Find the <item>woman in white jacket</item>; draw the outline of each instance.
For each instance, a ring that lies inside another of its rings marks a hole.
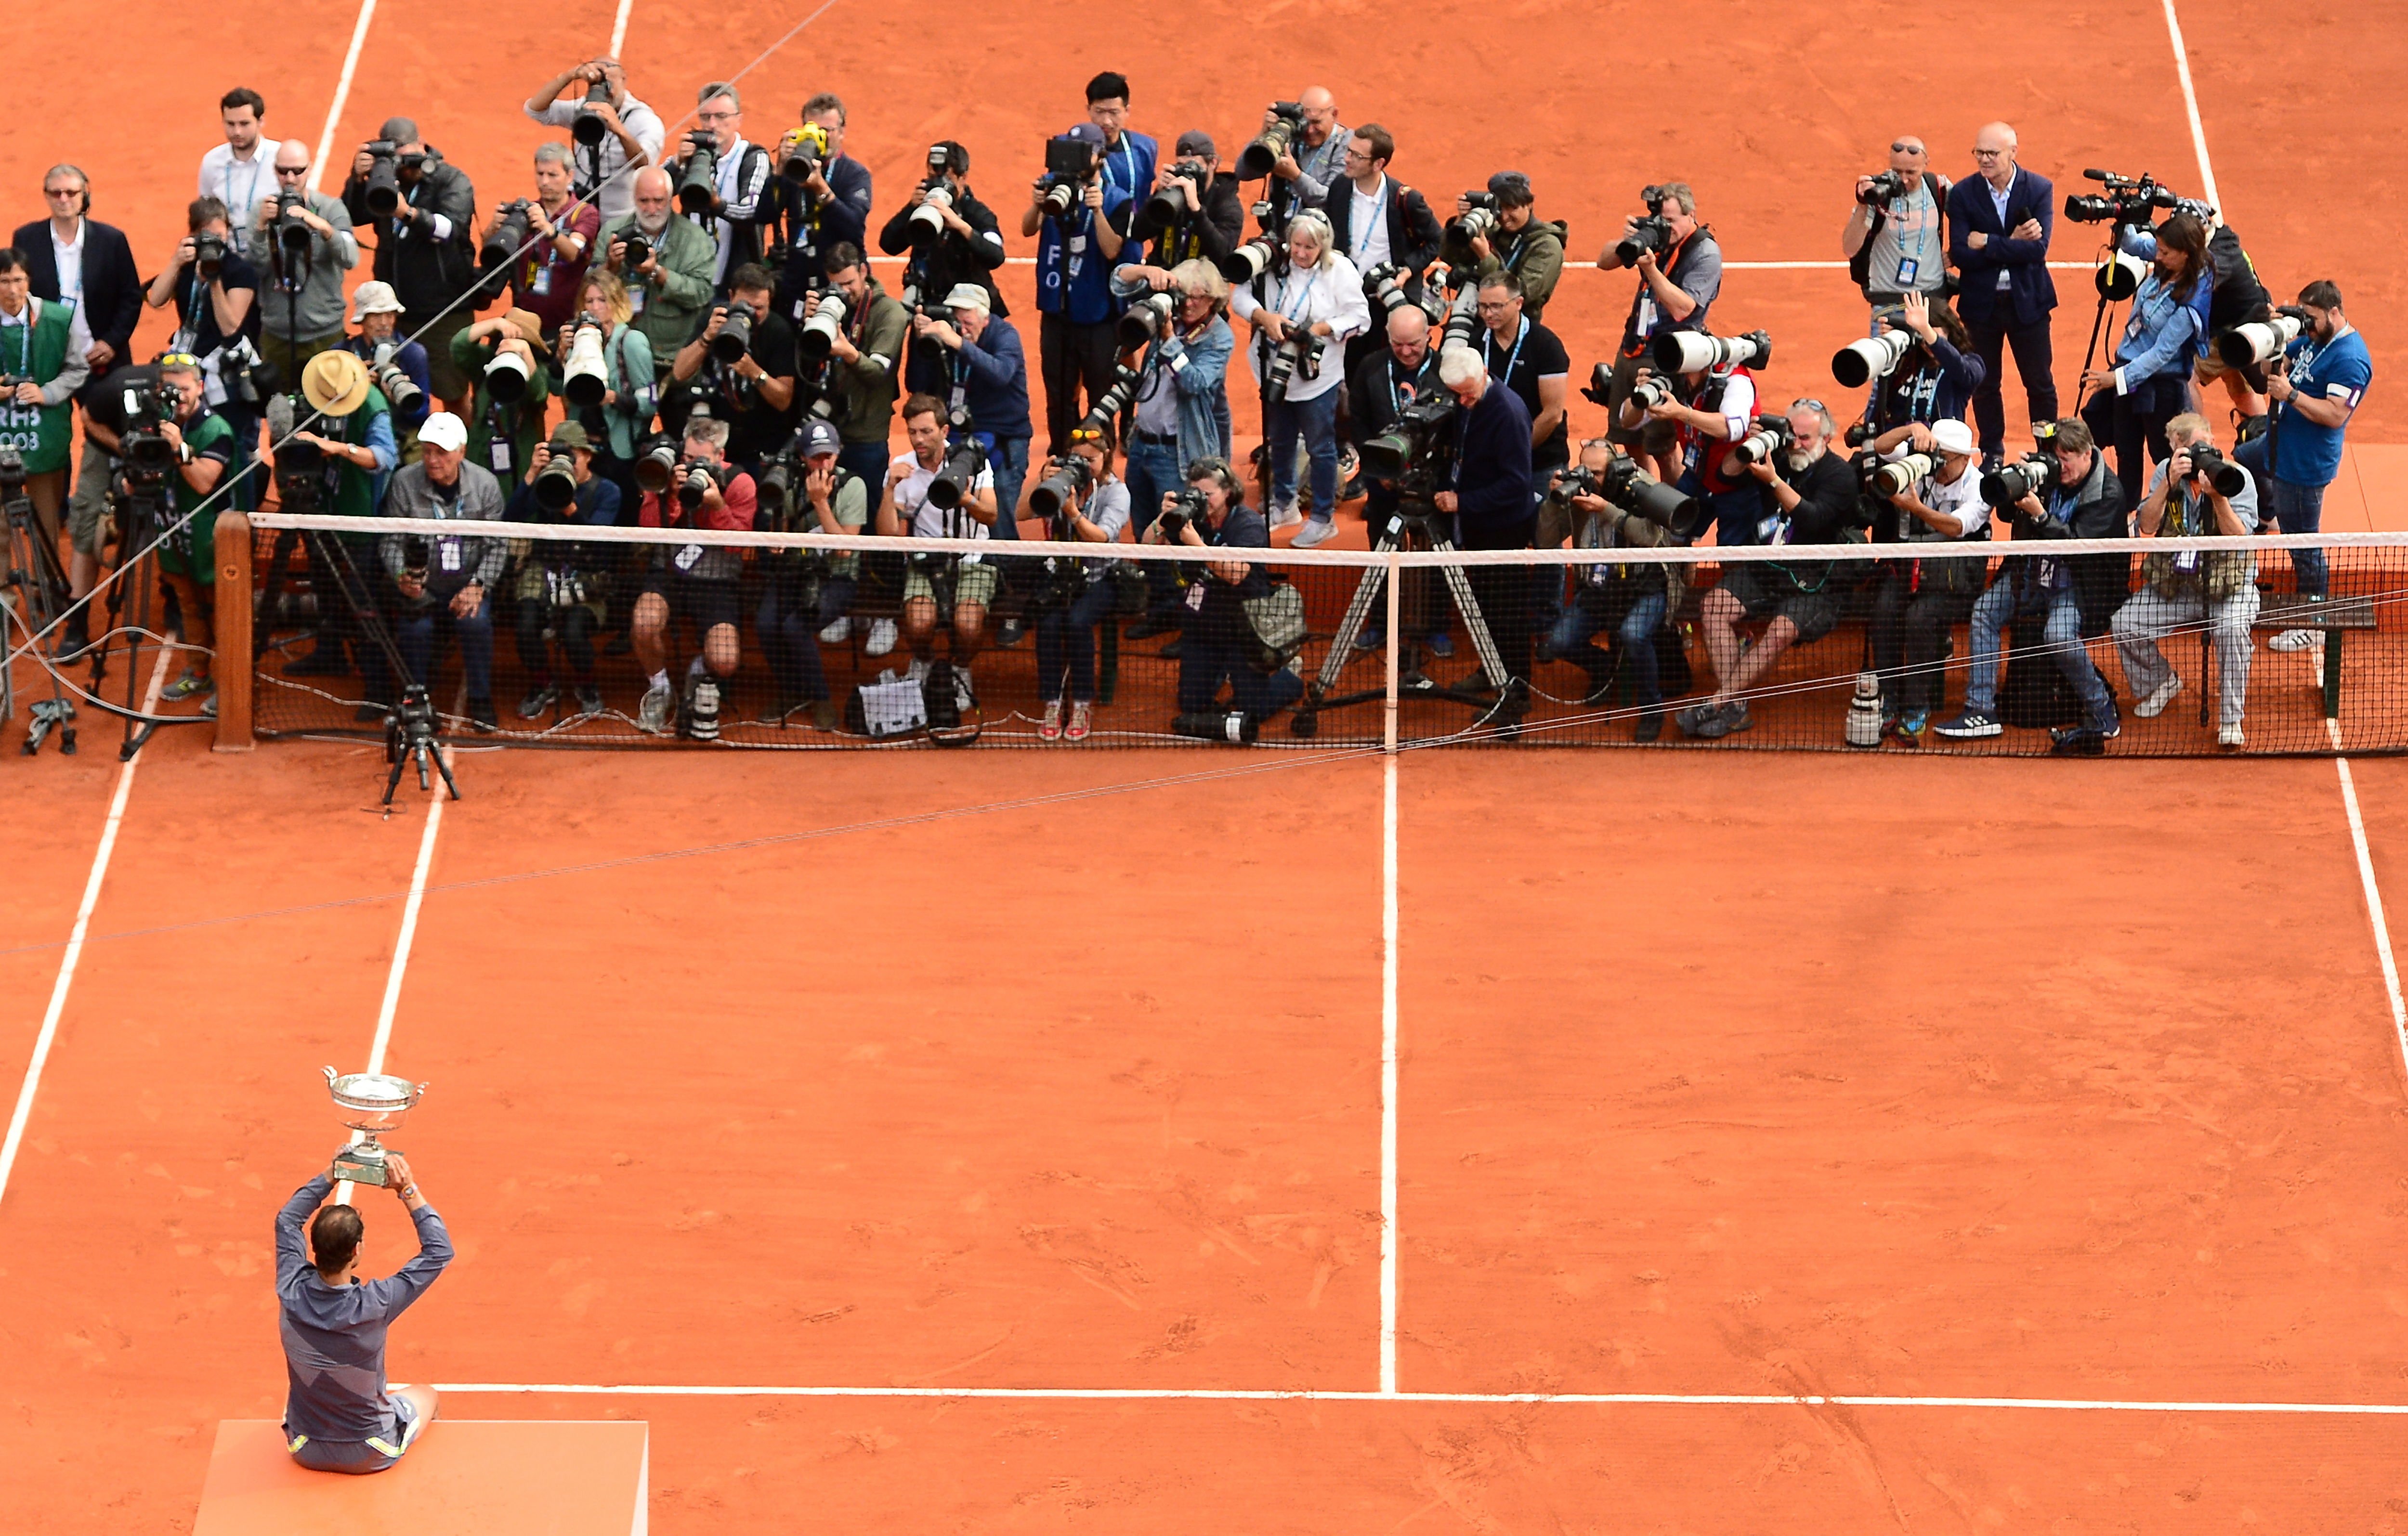
[[[1286,260],[1232,295],[1231,311],[1254,328],[1249,358],[1255,379],[1262,383],[1278,372],[1277,359],[1292,330],[1306,330],[1325,343],[1317,368],[1310,376],[1299,363],[1280,389],[1265,388],[1263,426],[1270,467],[1269,519],[1273,527],[1296,522],[1297,439],[1302,436],[1312,463],[1312,514],[1293,540],[1295,547],[1311,547],[1331,538],[1338,482],[1337,412],[1343,386],[1345,342],[1369,328],[1369,313],[1359,273],[1336,249],[1329,224],[1322,213],[1307,210],[1292,216],[1286,234]]]

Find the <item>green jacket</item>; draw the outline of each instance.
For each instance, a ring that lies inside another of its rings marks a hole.
[[[484,369],[499,351],[493,337],[473,338],[466,328],[452,337],[451,353],[454,366],[475,382],[468,419],[467,461],[487,468],[506,482],[516,482],[531,461],[533,449],[546,439],[546,406],[550,397],[550,370],[541,352],[535,355],[525,395],[518,405],[498,407],[498,419],[512,449],[508,462],[496,466],[492,452],[493,426],[497,411],[484,379]]]
[[[828,359],[835,392],[843,403],[839,437],[847,444],[887,443],[910,347],[910,315],[897,300],[888,296],[874,278],[869,284],[871,297],[863,325],[850,333],[861,357],[851,363]],[[882,368],[875,359],[884,358]]]
[[[67,467],[72,412],[68,400],[88,376],[89,365],[78,356],[71,380],[66,378],[70,311],[57,301],[27,300],[37,308],[33,326],[0,325],[0,371],[41,384],[44,403],[38,406],[0,405],[0,445],[17,450],[28,473],[36,474],[63,469]]]
[[[716,240],[700,226],[682,217],[672,216],[657,240],[661,255],[658,277],[646,283],[626,273],[630,294],[640,307],[631,324],[651,345],[658,370],[665,374],[676,352],[698,332],[700,316],[710,308],[718,255]],[[635,214],[606,223],[598,237],[595,254],[597,266],[606,258],[609,244],[636,228]]]
[[[1497,271],[1509,271],[1516,278],[1524,293],[1526,315],[1538,323],[1559,280],[1563,264],[1568,223],[1532,220],[1520,231],[1510,235],[1500,230],[1490,234],[1491,254],[1479,263],[1476,269],[1481,278]]]

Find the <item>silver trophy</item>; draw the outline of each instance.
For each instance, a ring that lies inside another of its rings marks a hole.
[[[397,1130],[428,1085],[384,1074],[338,1075],[332,1066],[323,1069],[328,1087],[347,1127],[362,1134],[361,1140],[341,1149],[333,1159],[332,1171],[336,1179],[378,1188],[389,1184],[386,1149],[376,1140],[380,1133]]]

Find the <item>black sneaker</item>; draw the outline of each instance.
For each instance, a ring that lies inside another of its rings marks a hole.
[[[491,734],[498,728],[498,719],[493,700],[488,696],[473,696],[467,702],[467,715],[474,728],[480,734]]]
[[[83,657],[92,648],[87,618],[89,606],[75,609],[63,623],[58,632],[51,658],[61,664],[72,663]]]
[[[1967,739],[1995,738],[2003,735],[2003,725],[1998,718],[1987,711],[1969,707],[1956,715],[1932,725],[1931,729],[1937,736],[1952,739]]]
[[[1659,709],[1644,711],[1640,716],[1634,731],[1633,740],[1641,744],[1653,743],[1659,739],[1662,734],[1664,716]]]
[[[1125,638],[1133,640],[1142,640],[1174,631],[1178,628],[1176,620],[1168,616],[1148,612],[1132,624],[1125,630]]]
[[[996,648],[1009,650],[1016,647],[1021,641],[1025,633],[1025,625],[1023,621],[1017,618],[1004,621],[1000,626],[996,641]]]
[[[2052,743],[2050,754],[2056,756],[2104,757],[2107,736],[2100,729],[2086,725],[2057,728],[2051,731]]]
[[[561,697],[559,687],[547,682],[532,684],[517,706],[517,713],[523,720],[534,720],[539,717]]]
[[[1175,638],[1160,648],[1155,654],[1162,659],[1179,659],[1182,653],[1182,639]]]
[[[590,683],[577,685],[575,693],[580,713],[586,715],[600,715],[604,710],[603,696],[597,685]]]

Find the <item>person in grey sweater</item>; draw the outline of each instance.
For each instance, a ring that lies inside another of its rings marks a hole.
[[[447,626],[460,642],[470,721],[480,733],[492,731],[497,724],[491,695],[494,594],[508,561],[508,543],[501,538],[419,536],[394,533],[383,537],[380,553],[401,604],[395,633],[411,682],[431,687],[439,630]],[[391,518],[501,522],[505,501],[496,478],[480,465],[466,462],[466,429],[459,418],[445,410],[431,414],[420,429],[421,461],[395,471],[387,488],[383,513]]]
[[[392,1468],[437,1414],[437,1392],[423,1385],[388,1391],[385,1370],[386,1333],[392,1321],[419,1299],[451,1262],[454,1253],[443,1222],[424,1198],[405,1157],[387,1153],[391,1186],[411,1216],[420,1242],[419,1253],[394,1276],[364,1281],[357,1272],[365,1222],[352,1205],[324,1203],[335,1185],[331,1173],[320,1173],[299,1188],[279,1212],[274,1224],[280,1337],[288,1372],[288,1400],[282,1423],[289,1452],[302,1467],[321,1471],[366,1475]]]
[[[279,195],[263,199],[257,212],[258,226],[250,247],[260,253],[261,352],[287,380],[298,380],[302,366],[316,353],[342,344],[345,325],[344,276],[359,264],[360,251],[349,211],[338,198],[307,189],[312,156],[305,142],[292,138],[277,146],[274,165]],[[276,226],[285,194],[301,198],[292,217],[308,234],[307,247],[287,250]]]

